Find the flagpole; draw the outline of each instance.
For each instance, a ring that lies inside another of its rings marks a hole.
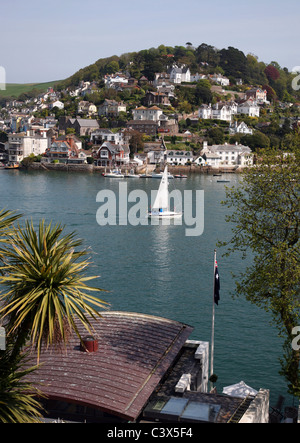
[[[216,248],[214,251],[214,256],[213,275],[213,294],[212,301],[213,305],[212,312],[212,323],[211,342],[211,359],[210,376],[214,375],[213,374],[214,356],[214,336],[215,316],[215,278],[216,258]],[[211,383],[211,388],[213,385],[211,381]]]

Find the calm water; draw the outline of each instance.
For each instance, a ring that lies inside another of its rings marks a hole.
[[[194,327],[194,332],[190,338],[210,341],[211,331],[213,268],[213,257],[216,241],[230,238],[230,226],[225,221],[226,209],[219,203],[225,196],[224,183],[216,183],[216,176],[194,175],[185,180],[173,180],[171,185],[180,190],[204,190],[205,221],[203,235],[196,237],[186,237],[185,232],[186,226],[118,226],[99,226],[96,221],[96,212],[100,205],[96,200],[97,191],[108,188],[118,192],[119,180],[105,178],[97,174],[87,174],[56,172],[30,172],[1,170],[0,175],[0,207],[19,211],[26,218],[31,218],[35,223],[42,218],[65,225],[67,231],[75,231],[93,251],[93,264],[92,274],[101,276],[98,285],[110,291],[101,297],[110,302],[112,310],[123,310],[156,315],[184,322]],[[276,331],[269,323],[270,319],[266,313],[242,299],[233,299],[231,293],[235,287],[230,273],[246,266],[238,255],[227,258],[221,256],[224,251],[218,250],[218,262],[221,284],[220,303],[216,309],[214,371],[218,376],[217,388],[220,393],[223,387],[243,380],[256,389],[263,387],[271,390],[271,404],[275,403],[279,394],[286,395],[285,381],[278,375],[281,344]],[[157,189],[160,180],[142,179],[127,179],[128,190],[142,189],[150,193],[151,189]],[[238,184],[239,177],[230,175],[231,185]]]

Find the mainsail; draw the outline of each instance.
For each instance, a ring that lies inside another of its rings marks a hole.
[[[166,166],[163,173],[159,188],[152,208],[152,211],[156,211],[161,212],[169,211],[169,202],[168,181],[168,175],[167,166]]]

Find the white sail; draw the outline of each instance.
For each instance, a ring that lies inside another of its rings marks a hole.
[[[169,186],[168,177],[169,179],[168,171],[166,166],[162,175],[160,184],[152,209],[148,214],[148,217],[161,219],[163,218],[167,218],[182,217],[182,212],[176,212],[170,211],[169,204],[169,197],[168,184]]]
[[[160,211],[162,210],[164,212],[169,210],[169,203],[168,182],[168,176],[167,165],[164,170],[158,191],[154,202],[152,210],[155,211]]]

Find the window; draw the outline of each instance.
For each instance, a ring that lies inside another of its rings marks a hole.
[[[101,158],[108,158],[108,150],[101,150],[100,155]]]

